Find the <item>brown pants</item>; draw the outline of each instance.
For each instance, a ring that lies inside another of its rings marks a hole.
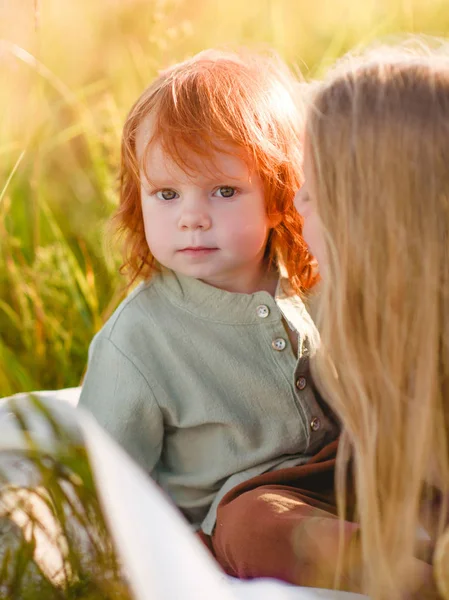
[[[272,577],[296,584],[329,587],[333,586],[338,553],[339,532],[343,530],[346,548],[356,538],[353,534],[358,528],[356,524],[347,522],[342,526],[336,518],[336,505],[334,489],[334,474],[338,440],[327,446],[305,465],[266,473],[243,483],[232,490],[224,497],[218,507],[216,528],[211,538],[203,539],[227,574],[240,578]],[[353,589],[357,587],[346,582],[345,589]]]

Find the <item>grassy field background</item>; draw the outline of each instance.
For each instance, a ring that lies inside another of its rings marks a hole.
[[[273,47],[293,66],[309,77],[318,77],[334,59],[355,45],[407,32],[443,35],[449,34],[449,6],[447,0],[225,0],[0,0],[0,396],[31,389],[64,387],[79,384],[85,365],[89,341],[121,298],[124,281],[118,276],[118,252],[105,233],[107,220],[117,202],[117,174],[121,125],[131,104],[162,67],[210,46],[248,45],[257,48]]]

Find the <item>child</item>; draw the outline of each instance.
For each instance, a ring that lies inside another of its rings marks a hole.
[[[116,219],[125,236],[126,262],[131,281],[143,279],[93,340],[80,402],[167,492],[192,525],[209,535],[214,528],[216,506],[224,494],[238,483],[265,472],[303,463],[338,433],[338,427],[316,391],[307,364],[317,346],[316,331],[300,297],[314,284],[314,267],[301,236],[301,221],[293,206],[294,191],[300,183],[299,112],[294,100],[294,81],[281,62],[252,55],[238,55],[208,51],[163,72],[139,98],[128,116],[123,132],[120,206]]]
[[[343,587],[363,589],[374,600],[414,598],[449,598],[449,530],[448,525],[449,451],[449,57],[445,48],[424,56],[392,49],[345,63],[319,87],[307,118],[305,148],[305,183],[295,202],[304,219],[304,237],[319,261],[323,279],[319,325],[322,346],[312,361],[327,397],[340,416],[344,431],[339,447],[337,477],[340,514],[346,517],[345,506],[351,505],[351,489],[346,484],[347,459],[351,448],[359,533],[351,538],[351,523],[336,522],[348,534],[345,566],[338,558],[338,532],[332,515],[318,514],[316,520],[305,519],[301,503],[313,487],[303,467],[276,472],[276,481],[246,481],[245,488],[230,493],[219,506],[213,546],[221,562],[252,576],[269,574],[267,568],[295,567],[299,581],[304,568],[311,584],[332,585],[333,575],[344,572]],[[267,556],[260,553],[261,546],[276,527],[284,536]],[[322,466],[322,474],[329,471],[329,453],[314,460]],[[244,526],[255,552],[235,533]],[[296,537],[297,555],[290,543]],[[427,544],[419,539],[423,528]]]

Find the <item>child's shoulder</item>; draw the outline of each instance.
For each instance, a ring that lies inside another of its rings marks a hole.
[[[114,342],[120,342],[127,338],[132,338],[136,332],[148,332],[156,320],[151,318],[151,314],[157,311],[157,301],[158,295],[156,289],[155,278],[150,280],[139,283],[126,298],[122,301],[97,334],[95,338],[107,338]]]

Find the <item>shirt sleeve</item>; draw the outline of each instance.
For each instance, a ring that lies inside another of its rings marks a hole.
[[[79,405],[90,412],[98,422],[148,473],[152,472],[161,455],[164,431],[163,416],[148,382],[146,378],[129,357],[124,354],[110,339],[99,335],[93,341],[89,350],[88,368],[82,388]]]

